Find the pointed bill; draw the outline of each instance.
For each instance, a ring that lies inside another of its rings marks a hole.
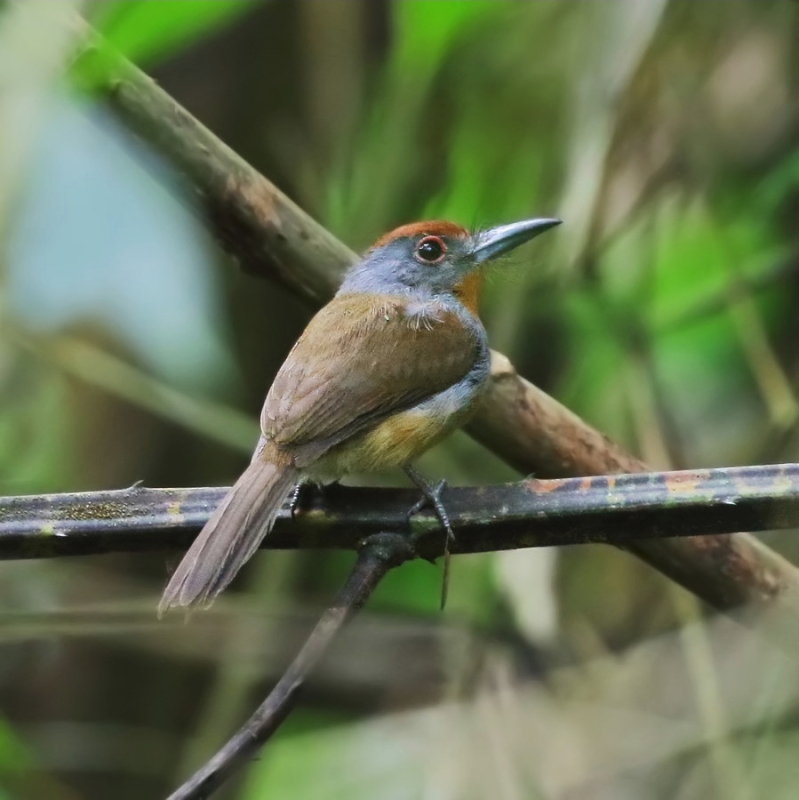
[[[475,243],[472,253],[476,264],[484,263],[508,252],[544,232],[560,224],[561,220],[554,218],[539,218],[512,223],[491,228],[476,233],[474,237]]]

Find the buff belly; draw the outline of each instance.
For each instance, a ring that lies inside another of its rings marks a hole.
[[[457,385],[413,409],[393,415],[376,426],[333,448],[304,471],[313,479],[324,481],[334,480],[353,472],[369,472],[401,466],[411,462],[463,424],[471,417],[481,387],[479,384],[466,387]]]
[[[335,447],[306,469],[311,477],[322,480],[332,480],[354,472],[371,472],[403,465],[412,461],[447,435],[455,427],[448,418],[422,411],[413,410],[392,416],[373,429],[361,434]]]

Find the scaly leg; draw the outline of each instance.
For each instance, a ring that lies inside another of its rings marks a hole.
[[[408,512],[409,518],[428,505],[432,507],[445,533],[444,552],[444,562],[442,579],[441,610],[445,607],[448,592],[450,561],[450,546],[455,538],[447,511],[441,499],[441,494],[446,486],[446,481],[442,480],[436,484],[431,484],[411,465],[406,465],[403,469],[408,477],[422,493],[422,497]]]

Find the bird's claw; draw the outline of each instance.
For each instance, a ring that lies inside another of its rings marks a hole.
[[[295,486],[289,498],[288,506],[290,517],[293,521],[297,512],[302,506],[307,498],[309,493],[317,488],[313,481],[302,479]]]
[[[448,514],[440,496],[447,485],[446,480],[442,480],[434,485],[417,485],[422,493],[420,499],[408,510],[408,520],[427,506],[431,506],[439,522],[445,530],[450,541],[454,539],[454,534]]]
[[[447,485],[445,479],[431,486],[413,467],[408,466],[405,470],[407,474],[422,493],[422,497],[411,508],[408,513],[408,519],[429,505],[433,508],[437,518],[445,532],[443,573],[442,578],[442,588],[440,606],[442,610],[445,606],[448,592],[450,561],[450,551],[455,537],[448,514],[441,498],[441,494]],[[431,563],[435,563],[435,559],[429,559]]]
[[[290,518],[294,519],[298,511],[301,511],[306,506],[310,505],[310,500],[316,495],[324,497],[325,489],[330,487],[337,486],[339,482],[335,481],[327,485],[310,478],[302,478],[296,485],[289,497],[288,506]]]

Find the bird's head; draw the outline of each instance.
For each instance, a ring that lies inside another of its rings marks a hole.
[[[489,228],[472,232],[448,221],[427,221],[404,225],[379,238],[348,274],[342,287],[342,291],[362,291],[385,292],[395,290],[423,290],[435,294],[452,293],[474,313],[476,308],[480,277],[479,267],[504,254],[560,223],[559,219],[539,218]]]

